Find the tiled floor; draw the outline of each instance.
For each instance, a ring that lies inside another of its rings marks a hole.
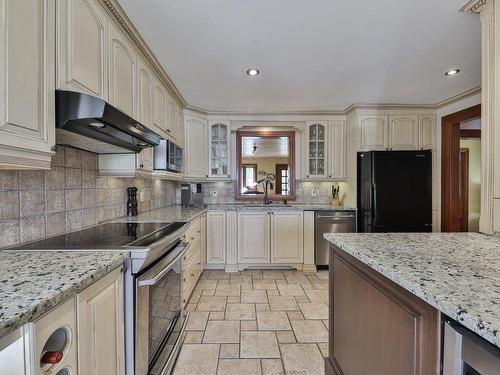
[[[328,350],[328,273],[324,271],[308,274],[297,271],[282,271],[270,270],[229,273],[217,270],[204,272],[194,291],[189,304],[190,316],[187,325],[188,332],[174,371],[174,375],[234,375],[296,375],[305,374],[309,375],[324,374],[324,357]]]

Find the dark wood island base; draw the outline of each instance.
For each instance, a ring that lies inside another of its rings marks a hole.
[[[330,245],[330,281],[329,314],[330,322],[329,345],[329,355],[324,362],[326,375],[439,375],[440,321],[440,312],[436,309],[334,245]]]

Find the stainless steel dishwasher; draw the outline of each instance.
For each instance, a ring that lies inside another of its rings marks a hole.
[[[318,268],[327,268],[329,263],[329,242],[323,238],[323,233],[347,233],[356,232],[356,211],[352,210],[332,210],[330,211],[315,211],[315,263]]]

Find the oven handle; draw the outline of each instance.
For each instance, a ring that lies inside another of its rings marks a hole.
[[[183,242],[176,247],[177,250],[180,247],[185,247],[169,264],[154,275],[145,279],[138,279],[138,287],[146,286],[150,286],[154,285],[163,278],[163,276],[171,270],[174,266],[184,255],[190,246],[190,243]]]

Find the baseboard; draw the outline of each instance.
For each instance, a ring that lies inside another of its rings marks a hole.
[[[220,269],[224,270],[226,265],[224,264],[206,264],[204,268],[204,269],[211,270],[220,270]]]
[[[306,273],[315,273],[317,270],[315,265],[308,265],[304,264],[302,270]]]
[[[344,374],[336,360],[332,357],[326,357],[325,360],[325,374],[328,375],[344,375]]]
[[[225,272],[231,273],[239,271],[238,264],[226,264],[225,267]]]

